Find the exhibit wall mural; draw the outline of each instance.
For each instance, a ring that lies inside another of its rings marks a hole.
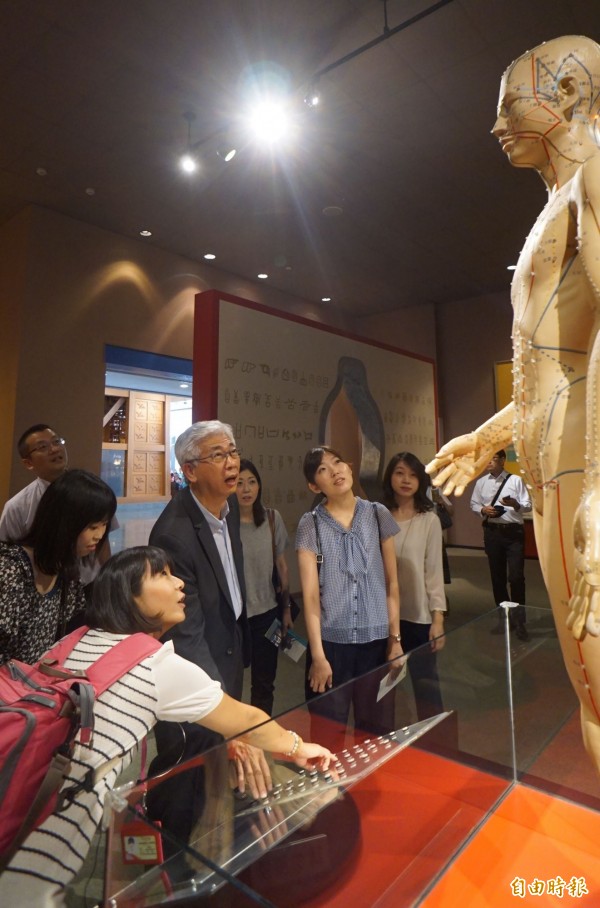
[[[232,425],[239,448],[258,467],[263,483],[263,501],[281,512],[290,533],[294,532],[300,515],[312,505],[313,497],[302,476],[303,457],[308,449],[322,442],[332,445],[353,465],[356,493],[371,499],[379,497],[383,471],[390,456],[400,450],[410,450],[426,463],[436,451],[437,412],[434,361],[274,310],[212,290],[196,295],[194,350],[194,419],[218,418]]]

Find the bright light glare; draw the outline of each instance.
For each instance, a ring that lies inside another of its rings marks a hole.
[[[198,165],[196,159],[189,154],[184,154],[180,159],[180,166],[182,170],[186,173],[194,173],[198,169]]]
[[[273,144],[288,138],[291,130],[291,124],[289,114],[281,102],[271,100],[261,102],[248,113],[247,122],[254,137],[264,143]]]

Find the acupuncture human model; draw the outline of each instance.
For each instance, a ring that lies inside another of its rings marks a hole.
[[[518,261],[512,285],[513,327],[513,402],[471,433],[456,438],[444,445],[427,468],[445,493],[462,494],[467,483],[482,472],[493,453],[513,442],[525,482],[530,487],[535,534],[541,567],[550,598],[567,672],[581,705],[582,731],[585,745],[600,773],[600,415],[598,411],[600,384],[600,132],[600,46],[584,36],[565,36],[545,43],[521,55],[502,76],[497,119],[492,130],[513,167],[535,168],[548,188],[548,200],[528,236]]]

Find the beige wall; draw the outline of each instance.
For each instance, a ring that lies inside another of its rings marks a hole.
[[[442,442],[471,430],[495,413],[494,362],[512,358],[511,335],[512,323],[508,276],[506,293],[483,296],[437,307],[436,317],[439,408]],[[449,542],[461,545],[483,546],[480,520],[470,511],[469,502],[473,486],[470,485],[462,498],[455,499],[455,515],[454,526],[449,532]]]
[[[5,225],[0,236],[3,267],[0,278],[3,324],[12,326],[2,341],[2,398],[5,434],[0,490],[0,502],[24,486],[31,478],[14,456],[16,438],[31,423],[46,421],[67,438],[70,464],[100,471],[104,385],[104,345],[108,343],[167,355],[192,358],[192,315],[195,294],[210,287],[360,334],[362,325],[335,310],[285,295],[266,285],[245,281],[219,269],[174,255],[141,240],[120,236],[40,208],[31,208]],[[368,335],[413,351],[407,327],[391,339],[389,325],[372,325]],[[415,310],[412,321],[415,336],[420,336],[419,317]],[[19,342],[20,329],[26,342]]]
[[[436,342],[436,315],[435,308],[432,304],[415,307],[407,307],[386,313],[363,317],[356,320],[357,332],[363,337],[386,342],[403,350],[433,359],[437,357]]]
[[[9,225],[3,225],[0,229],[0,318],[3,329],[0,333],[0,402],[1,426],[3,439],[0,448],[0,492],[7,488],[13,458],[14,444],[11,440],[19,435],[15,430],[15,420],[21,341],[22,308],[21,303],[25,296],[28,228],[29,220],[27,214],[23,214]]]
[[[472,429],[494,411],[493,363],[511,356],[511,311],[508,292],[439,306],[414,307],[352,320],[335,310],[287,296],[264,285],[246,281],[218,269],[171,254],[140,240],[120,236],[36,207],[16,217],[0,229],[0,307],[4,329],[0,343],[0,397],[4,440],[0,454],[0,503],[31,479],[14,456],[15,438],[32,422],[47,421],[68,438],[70,462],[99,472],[101,446],[104,385],[104,347],[106,343],[191,359],[193,301],[197,291],[214,288],[325,323],[437,360],[440,421],[443,440]],[[476,518],[468,510],[468,495],[457,503],[456,525],[451,532],[452,543],[481,546],[481,532]]]

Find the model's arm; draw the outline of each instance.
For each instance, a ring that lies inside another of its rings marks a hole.
[[[462,495],[467,484],[481,474],[494,453],[511,443],[512,437],[514,407],[512,402],[471,433],[456,437],[442,447],[435,457],[425,468],[429,474],[438,473],[432,480],[434,486],[443,488],[443,492],[448,495],[453,493],[458,496]]]
[[[312,662],[309,674],[309,682],[312,690],[321,693],[331,687],[333,682],[331,665],[326,658],[323,648],[321,634],[321,613],[319,579],[315,552],[305,549],[299,549],[297,554],[303,600],[303,609]]]
[[[588,281],[589,292],[595,305],[595,324],[590,346],[591,350],[586,385],[586,453],[583,495],[574,519],[575,581],[567,623],[576,639],[583,639],[587,632],[600,637],[600,417],[598,410],[600,399],[600,268],[600,153],[591,158],[582,165],[573,182],[574,201],[578,214],[578,249]]]

